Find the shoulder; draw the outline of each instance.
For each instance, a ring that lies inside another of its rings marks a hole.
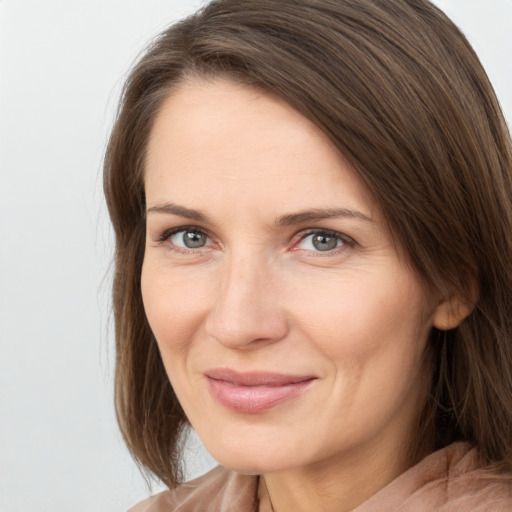
[[[227,512],[233,510],[240,512],[254,512],[257,508],[257,476],[250,476],[239,474],[219,466],[202,476],[181,485],[171,491],[165,491],[149,498],[132,507],[128,512],[204,512],[209,509],[218,512]]]
[[[400,476],[353,512],[369,512],[382,510],[383,505],[386,509],[404,512],[421,512],[425,511],[450,512],[470,511],[475,512],[504,512],[512,510],[512,479],[486,470],[477,449],[466,443],[455,443],[430,455]]]

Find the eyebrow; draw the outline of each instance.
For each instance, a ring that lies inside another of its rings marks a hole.
[[[357,210],[342,208],[329,208],[327,209],[313,209],[281,216],[276,219],[274,223],[277,226],[287,226],[309,222],[318,221],[333,218],[351,218],[373,223],[374,219]],[[199,210],[191,209],[171,203],[166,203],[153,206],[147,209],[146,214],[153,213],[157,213],[175,215],[202,223],[210,224],[212,223],[207,215]]]
[[[198,222],[207,223],[209,222],[208,216],[200,211],[198,210],[190,209],[185,207],[170,203],[164,203],[166,204],[156,205],[151,207],[146,210],[146,215],[150,213],[157,213],[175,215],[190,219]]]
[[[340,217],[357,219],[373,223],[374,221],[372,218],[357,210],[342,208],[330,208],[326,209],[313,209],[292,214],[288,214],[280,217],[274,223],[279,226],[286,226],[308,222],[323,220],[331,218],[340,218]]]

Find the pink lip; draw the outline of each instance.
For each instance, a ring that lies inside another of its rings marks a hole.
[[[258,413],[266,411],[302,393],[317,377],[311,376],[300,376],[263,372],[240,373],[227,369],[214,369],[205,372],[210,392],[219,403],[227,408],[238,412],[249,413]]]

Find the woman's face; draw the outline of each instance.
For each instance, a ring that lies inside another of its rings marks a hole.
[[[369,454],[389,464],[400,446],[406,446],[426,393],[428,369],[423,357],[427,338],[438,306],[427,297],[415,272],[397,255],[391,236],[385,229],[376,204],[347,164],[319,129],[285,102],[263,92],[222,80],[198,81],[183,84],[166,99],[152,129],[146,163],[147,237],[142,276],[142,292],[146,313],[160,349],[165,368],[186,415],[213,456],[223,464],[241,472],[262,473],[333,461],[358,459]]]

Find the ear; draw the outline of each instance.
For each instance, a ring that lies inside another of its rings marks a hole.
[[[477,297],[471,297],[461,298],[463,297],[453,295],[441,301],[436,308],[433,315],[433,326],[440,330],[448,330],[456,328],[473,310],[476,303]]]

